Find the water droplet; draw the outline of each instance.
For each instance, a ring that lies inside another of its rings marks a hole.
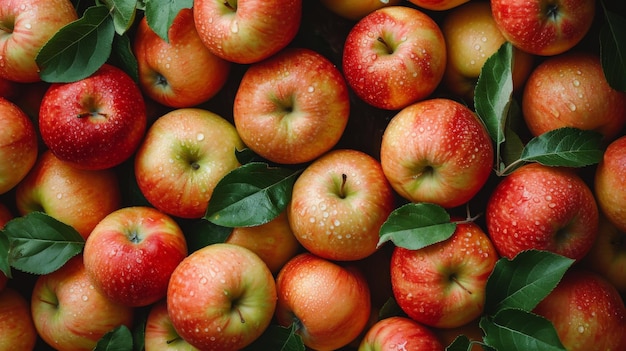
[[[200,141],[204,140],[205,136],[203,133],[198,133],[196,137],[197,140]]]
[[[314,86],[309,86],[307,89],[307,90],[309,93],[313,93],[315,90]]]
[[[576,79],[574,79],[573,82],[572,82],[575,87],[576,87],[580,86],[580,81]]]
[[[88,301],[88,296],[86,295],[84,295],[80,298],[84,301]]]
[[[239,31],[238,21],[235,20],[231,22],[231,24],[230,29],[232,33],[238,33]]]

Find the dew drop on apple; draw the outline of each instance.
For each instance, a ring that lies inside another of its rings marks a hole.
[[[86,295],[84,295],[80,298],[84,301],[88,301],[88,296]]]
[[[568,107],[573,113],[574,110],[575,112],[577,108],[576,105],[574,103],[570,103],[569,102]]]
[[[198,133],[196,137],[197,140],[200,141],[204,140],[205,136],[203,133]]]
[[[235,20],[231,22],[231,24],[230,29],[232,33],[237,33],[239,32],[239,28],[238,21]]]
[[[315,90],[314,86],[309,86],[307,89],[307,90],[309,93],[313,93]]]

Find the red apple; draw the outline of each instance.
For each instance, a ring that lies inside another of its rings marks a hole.
[[[31,302],[31,312],[37,332],[44,341],[56,350],[93,350],[100,337],[122,324],[131,329],[134,317],[134,309],[114,302],[103,295],[94,286],[85,269],[82,256],[78,255],[69,260],[59,269],[51,273],[39,276],[36,281],[32,291]]]
[[[193,346],[179,336],[173,326],[167,310],[167,301],[164,299],[150,306],[146,322],[144,336],[144,347],[145,351],[199,351]]]
[[[295,236],[305,249],[318,256],[332,260],[349,261],[363,259],[376,251],[379,238],[380,228],[395,207],[395,196],[379,162],[372,157],[360,151],[349,149],[340,149],[329,152],[312,162],[296,180],[292,190],[292,197],[288,209],[289,222]]]
[[[449,10],[457,7],[470,1],[468,0],[409,0],[412,4],[416,5],[421,8],[436,11],[440,11]]]
[[[50,151],[45,150],[29,173],[16,189],[16,203],[18,211],[22,215],[35,211],[41,211],[70,226],[80,233],[86,239],[98,222],[106,216],[121,206],[121,190],[117,175],[113,169],[95,170],[85,170],[76,168],[53,155]]]
[[[110,168],[118,165],[127,160],[135,151],[144,136],[147,122],[145,102],[139,88],[128,74],[113,65],[105,64],[91,76],[75,82],[52,84],[42,99],[39,114],[39,127],[42,139],[49,149],[59,158],[79,168],[93,170]]]
[[[177,217],[188,218],[199,218],[204,215],[214,188],[223,176],[240,165],[236,157],[236,150],[243,149],[243,144],[235,128],[230,122],[218,115],[207,110],[194,108],[184,108],[171,111],[158,118],[149,129],[136,154],[134,167],[136,178],[139,188],[145,197],[153,206],[166,213]]]
[[[511,259],[521,251],[530,249],[545,250],[578,260],[584,257],[592,246],[597,236],[599,217],[598,209],[592,192],[580,176],[571,169],[546,166],[536,163],[522,166],[500,181],[490,195],[486,210],[486,223],[489,234],[500,255]]]
[[[100,221],[86,240],[83,253],[85,269],[97,289],[110,299],[123,305],[135,307],[149,305],[165,297],[171,273],[187,255],[187,246],[183,232],[176,222],[165,214],[151,207],[125,207],[110,214]]]
[[[17,82],[34,82],[40,80],[39,71],[35,58],[43,46],[60,28],[78,19],[78,15],[71,0],[4,0],[0,4],[0,77]]]
[[[471,222],[457,224],[454,234],[447,240],[416,250],[412,250],[397,246],[391,258],[391,280],[393,292],[398,305],[409,317],[428,326],[440,328],[455,328],[466,324],[480,316],[484,309],[487,280],[499,257],[490,239],[478,225]]]
[[[329,9],[332,12],[342,17],[350,20],[357,21],[372,12],[383,7],[397,5],[401,3],[401,0],[321,0],[322,5]]]
[[[585,266],[598,273],[613,285],[622,294],[626,294],[626,232],[620,230],[610,221],[605,216],[601,215],[599,223],[598,235],[592,247],[584,259]]]
[[[139,72],[139,82],[143,92],[152,99],[166,106],[178,108],[195,106],[213,97],[225,84],[228,78],[230,70],[230,63],[214,55],[203,43],[197,33],[191,8],[184,8],[178,13],[168,31],[168,42],[161,38],[150,28],[145,17],[140,21],[134,37],[133,48],[137,61]]]
[[[348,33],[343,50],[342,64],[345,78],[358,97],[374,107],[390,110],[396,110],[427,97],[437,88],[443,76],[446,63],[446,46],[444,37],[437,23],[425,13],[417,9],[400,5],[384,7],[369,14],[356,23]]]
[[[485,127],[472,110],[466,106],[449,99],[437,98],[422,101],[404,108],[395,115],[387,126],[382,137],[380,154],[383,171],[394,189],[403,197],[413,202],[431,202],[447,208],[451,208],[467,203],[485,184],[492,170],[494,154],[492,141]]]
[[[234,123],[241,138],[250,149],[262,157],[276,163],[293,164],[308,162],[328,151],[337,144],[346,128],[350,112],[350,105],[347,85],[341,73],[327,58],[312,50],[301,48],[293,48],[284,50],[267,60],[251,65],[244,75],[238,88],[233,107]]]
[[[25,297],[18,291],[9,287],[10,288],[0,289],[0,335],[3,335],[0,339],[0,350],[34,350],[38,336],[31,316],[29,303]]]
[[[296,35],[300,25],[302,12],[302,0],[195,0],[193,6],[195,24],[199,35],[204,44],[216,55],[230,61],[243,64],[248,64],[260,61],[274,55],[289,44]]]
[[[276,289],[274,277],[260,257],[242,246],[224,243],[219,243],[206,246],[194,252],[184,259],[172,274],[167,295],[167,310],[176,331],[182,338],[195,347],[207,351],[230,351],[240,350],[254,341],[264,332],[272,320],[276,304]]]
[[[398,316],[382,319],[373,325],[367,332],[359,346],[358,351],[385,351],[408,350],[433,351],[443,351],[444,347],[439,340],[435,333],[428,327],[409,318]]]
[[[286,263],[277,276],[276,283],[278,295],[278,302],[276,308],[276,318],[279,324],[286,327],[295,324],[297,329],[296,333],[301,336],[303,343],[309,348],[322,351],[329,350],[335,350],[348,344],[363,331],[369,319],[371,306],[369,286],[363,274],[353,266],[345,267],[307,252],[296,256]]]
[[[532,54],[547,56],[556,55],[569,50],[579,43],[589,30],[594,20],[596,1],[592,0],[490,0],[494,18],[504,37],[516,47]]]
[[[626,176],[626,136],[622,136],[609,144],[605,151],[602,159],[595,170],[594,185],[594,190],[598,206],[606,217],[621,231],[626,231],[626,188],[624,187]]]

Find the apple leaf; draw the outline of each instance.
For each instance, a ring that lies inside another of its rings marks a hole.
[[[12,276],[10,264],[9,259],[10,245],[9,238],[5,235],[3,230],[0,230],[0,272],[4,273],[7,277],[11,278]]]
[[[480,321],[480,326],[484,332],[483,340],[486,345],[497,350],[518,351],[534,350],[537,351],[566,351],[563,346],[553,325],[549,320],[525,310],[508,308],[500,311],[493,317],[487,316],[482,317]]]
[[[177,221],[185,235],[189,253],[193,252],[204,247],[212,244],[225,242],[232,232],[232,228],[220,226],[203,219],[194,219],[184,220],[182,219]]]
[[[581,167],[591,165],[599,162],[602,158],[603,153],[602,144],[602,134],[594,131],[576,129],[578,128],[565,127],[549,131],[530,140],[525,147],[520,157],[520,161],[535,161],[550,166]]]
[[[137,83],[139,82],[138,62],[132,50],[132,44],[130,39],[127,34],[114,36],[113,47],[109,61],[117,67],[121,68],[123,70]]]
[[[285,327],[273,324],[266,329],[264,333],[251,344],[243,349],[241,351],[262,351],[266,350],[287,351],[305,351],[305,346],[300,336],[296,332],[297,328],[295,324],[293,324],[289,327]]]
[[[618,14],[610,11],[605,8],[604,12],[606,20],[600,30],[600,55],[604,74],[610,86],[617,90],[626,92],[626,19]]]
[[[445,351],[471,351],[473,347],[473,345],[468,337],[464,335],[460,335],[455,338],[455,339],[450,345],[446,347]]]
[[[444,208],[438,205],[429,203],[408,203],[394,210],[380,228],[378,247],[387,241],[391,241],[397,246],[412,250],[416,250],[447,239],[452,236],[456,228],[456,223],[450,221],[450,216]]]
[[[147,24],[157,35],[167,42],[169,43],[168,32],[175,18],[183,8],[191,8],[193,5],[193,0],[145,0],[145,13]]]
[[[132,334],[128,327],[124,325],[121,325],[106,333],[103,337],[99,339],[93,351],[126,351],[133,350],[133,339]]]
[[[10,247],[8,260],[12,267],[25,272],[35,274],[48,274],[58,269],[70,259],[81,252],[84,246],[84,239],[74,228],[61,222],[42,212],[32,212],[22,217],[17,217],[6,223],[4,230],[8,238]]]
[[[41,49],[36,57],[36,62],[41,69],[40,76],[43,81],[50,82],[73,82],[88,77],[96,71],[106,62],[110,55],[115,31],[113,20],[107,7],[103,5],[89,7],[82,17],[75,21],[68,24],[55,33]]]
[[[396,316],[409,317],[402,309],[398,304],[395,298],[392,296],[390,296],[381,307],[378,314],[378,320],[380,320],[391,317]]]
[[[137,0],[100,0],[111,12],[113,19],[114,26],[115,30],[118,35],[122,35],[128,31],[132,25],[135,19],[136,11]]]
[[[520,253],[511,260],[504,258],[499,259],[495,266],[493,271],[487,282],[486,289],[486,296],[485,315],[496,315],[500,310],[512,308],[530,311],[554,289],[565,273],[574,262],[574,260],[548,251],[528,250]]]

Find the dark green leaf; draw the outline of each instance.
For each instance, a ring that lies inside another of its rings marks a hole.
[[[378,315],[378,320],[380,320],[391,317],[396,316],[400,316],[407,317],[407,315],[401,308],[398,304],[394,297],[390,297],[385,302],[380,309]]]
[[[582,130],[569,127],[565,127],[547,132],[530,140],[525,147],[520,158],[523,161],[535,161],[548,166],[582,167],[598,163],[601,159],[603,154],[602,143],[602,134],[594,131]]]
[[[84,239],[74,228],[61,222],[42,212],[32,212],[24,216],[13,219],[6,224],[4,231],[8,237],[10,245],[9,262],[12,267],[25,272],[35,274],[48,274],[58,269],[70,259],[81,252],[84,246]]]
[[[136,15],[136,10],[137,0],[99,0],[104,3],[111,12],[112,13],[115,30],[118,35],[122,35],[127,32],[133,23]]]
[[[472,349],[473,345],[468,337],[464,335],[460,335],[455,338],[455,339],[451,344],[447,346],[445,350],[448,351],[469,351]]]
[[[42,48],[36,57],[36,61],[41,70],[40,75],[42,80],[49,82],[73,82],[90,76],[102,66],[110,56],[113,39],[115,35],[115,29],[108,9],[103,5],[89,7],[82,17],[60,29]]]
[[[159,36],[165,41],[169,41],[168,36],[168,31],[179,12],[184,8],[191,8],[193,5],[193,0],[146,0],[145,12],[146,20],[149,27]]]
[[[228,227],[242,227],[259,225],[269,222],[283,212],[290,200],[293,185],[300,172],[280,167],[271,167],[264,163],[254,162],[240,166],[224,176],[216,186],[212,195],[204,218],[218,225]]]
[[[125,71],[137,84],[139,82],[138,63],[133,51],[132,50],[132,43],[127,33],[123,35],[118,35],[114,37],[113,48],[109,62]]]
[[[397,246],[412,250],[416,250],[447,239],[452,236],[456,228],[456,223],[450,222],[450,216],[444,208],[438,205],[427,203],[408,203],[394,210],[380,228],[380,233],[379,246],[388,241],[392,241]]]
[[[626,19],[618,14],[605,10],[605,21],[600,31],[600,54],[604,74],[610,86],[617,90],[626,92]]]
[[[503,309],[512,308],[530,311],[553,290],[569,267],[573,264],[574,260],[548,251],[528,250],[520,253],[511,260],[504,258],[499,259],[486,285],[486,297],[485,314],[494,315]]]
[[[272,324],[266,330],[262,335],[249,346],[244,348],[243,351],[264,351],[268,350],[283,351],[305,351],[305,346],[300,336],[296,334],[297,328],[295,324],[293,324],[289,327],[284,327]]]
[[[258,161],[262,161],[262,158],[255,153],[255,152],[248,148],[244,148],[244,149],[235,151],[235,155],[239,163],[242,165],[253,162]]]
[[[529,350],[538,351],[565,351],[564,347],[560,341],[555,329],[551,322],[540,316],[524,310],[514,309],[505,309],[500,311],[493,318],[487,317],[483,317],[480,322],[480,326],[484,331],[485,335],[483,339],[486,345],[497,350],[516,351],[525,351]]]
[[[131,331],[125,325],[121,325],[106,333],[97,343],[93,351],[128,351],[133,350],[133,340]]]
[[[0,232],[0,272],[4,273],[7,277],[11,278],[12,276],[10,264],[9,259],[10,243],[8,238],[2,229]]]
[[[145,347],[145,331],[147,323],[147,319],[151,311],[155,304],[151,305],[145,306],[135,308],[134,319],[133,327],[131,331],[132,335],[133,351],[144,351]]]
[[[232,232],[232,228],[220,226],[203,219],[195,219],[193,220],[180,220],[178,221],[185,234],[189,253],[193,252],[199,249],[212,244],[225,242]]]

